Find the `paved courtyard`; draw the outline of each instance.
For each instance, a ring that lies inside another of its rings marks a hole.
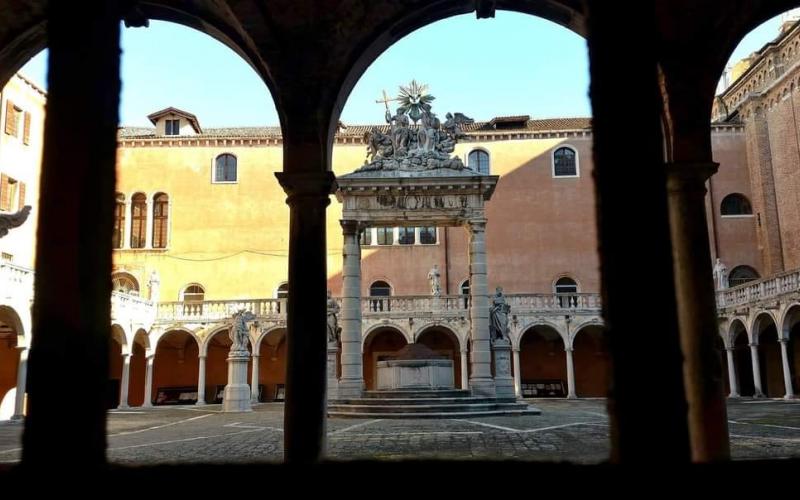
[[[543,410],[540,416],[429,420],[402,420],[329,418],[328,423],[328,457],[335,460],[366,459],[388,460],[416,458],[489,459],[516,459],[597,463],[606,459],[609,451],[608,421],[603,400],[533,400],[529,402]],[[278,461],[282,460],[283,404],[268,403],[258,405],[253,413],[222,414],[219,405],[200,407],[160,407],[148,410],[110,411],[108,421],[109,445],[108,456],[110,461],[124,464],[251,462],[260,461]],[[728,404],[733,455],[737,459],[800,457],[800,401],[764,400],[753,401],[745,400]],[[22,424],[2,422],[0,426],[0,462],[13,463],[19,460]]]

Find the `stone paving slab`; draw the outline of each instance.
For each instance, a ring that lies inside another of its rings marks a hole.
[[[334,460],[355,460],[446,459],[564,461],[583,463],[598,463],[606,460],[610,449],[608,421],[604,400],[570,400],[538,399],[526,401],[543,410],[541,415],[441,419],[437,420],[417,419],[406,420],[349,418],[328,418],[327,423],[328,440],[327,457]],[[161,407],[108,412],[108,461],[124,464],[223,463],[279,462],[283,459],[283,405],[279,403],[258,404],[254,412],[222,414],[220,405]],[[728,403],[733,458],[738,459],[800,457],[800,401],[764,400],[743,400]],[[19,460],[22,424],[3,422],[0,426],[0,463],[13,463]]]

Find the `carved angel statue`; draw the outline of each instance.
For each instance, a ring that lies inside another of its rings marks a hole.
[[[443,125],[443,128],[448,136],[453,139],[454,142],[466,136],[461,127],[462,125],[474,123],[474,120],[459,112],[453,113],[446,113],[446,119]]]
[[[26,221],[32,208],[31,206],[25,205],[22,209],[12,214],[0,214],[0,238],[8,234],[9,230],[21,226]]]
[[[255,320],[255,315],[248,311],[242,309],[236,312],[233,316],[233,324],[229,332],[229,337],[232,342],[230,349],[231,352],[238,351],[248,352],[249,330],[247,322]]]

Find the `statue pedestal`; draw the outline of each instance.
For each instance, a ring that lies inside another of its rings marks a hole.
[[[411,359],[407,360],[395,360],[381,361],[377,363],[377,390],[400,390],[404,389],[427,390],[445,390],[454,388],[453,365],[452,360],[436,359]]]
[[[339,350],[338,343],[329,343],[327,349],[327,400],[336,400],[339,396],[339,383],[337,375],[337,365]]]
[[[495,372],[495,381],[496,395],[497,399],[501,399],[516,400],[514,381],[511,372],[511,353],[512,349],[511,344],[508,340],[503,339],[499,339],[492,342]]]
[[[225,388],[224,392],[222,410],[224,412],[243,412],[252,411],[251,402],[251,394],[250,387],[247,381],[248,362],[250,357],[249,352],[245,351],[231,351],[227,359],[228,365],[228,383]]]

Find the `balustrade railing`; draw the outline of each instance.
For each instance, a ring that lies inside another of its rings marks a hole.
[[[111,296],[111,310],[112,318],[119,318],[122,316],[133,319],[137,319],[143,322],[151,322],[155,319],[156,311],[156,305],[151,301],[135,295],[112,291]]]
[[[157,319],[161,321],[178,321],[197,322],[221,320],[232,317],[237,311],[242,310],[250,312],[259,317],[286,315],[286,299],[248,299],[246,300],[230,300],[187,302],[162,302],[158,304]]]
[[[34,274],[34,270],[6,262],[0,264],[0,296],[11,297],[21,297],[32,298],[33,294]]]
[[[800,269],[798,269],[767,278],[750,282],[728,289],[717,291],[717,305],[721,308],[730,307],[749,303],[780,296],[789,293],[800,292]]]

